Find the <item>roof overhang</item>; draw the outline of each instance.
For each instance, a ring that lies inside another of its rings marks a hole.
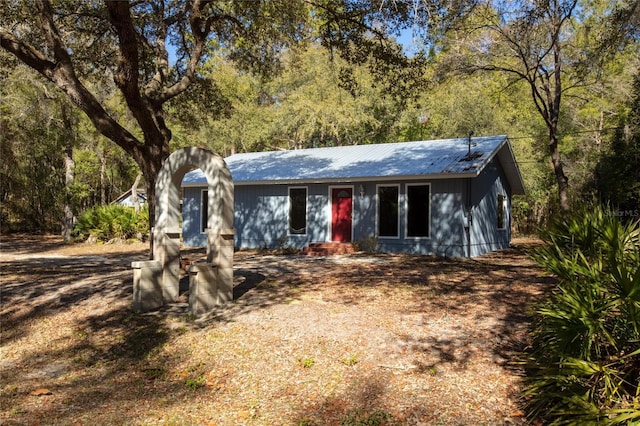
[[[477,171],[472,173],[459,173],[441,174],[419,175],[403,175],[391,176],[369,177],[349,177],[325,179],[301,179],[279,180],[234,181],[234,186],[265,185],[316,184],[337,183],[370,182],[378,182],[401,181],[409,180],[414,181],[425,180],[431,180],[473,178],[479,176]],[[206,183],[197,182],[193,183],[183,183],[182,187],[201,187],[206,186]]]
[[[508,139],[505,139],[505,141],[497,151],[496,154],[504,172],[507,180],[511,188],[512,195],[523,195],[526,193],[524,183],[512,149]]]

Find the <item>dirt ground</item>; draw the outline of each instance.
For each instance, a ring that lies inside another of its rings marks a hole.
[[[1,326],[0,359],[0,424],[13,425],[156,425],[360,425],[371,424],[416,425],[525,424],[519,401],[522,373],[517,363],[517,351],[526,344],[531,307],[552,284],[524,254],[531,241],[516,241],[512,249],[474,259],[446,259],[427,256],[353,254],[333,257],[282,256],[252,251],[236,252],[234,260],[234,302],[205,318],[190,318],[181,300],[157,312],[139,315],[132,312],[132,261],[147,258],[147,244],[63,245],[57,236],[1,236],[0,241]]]

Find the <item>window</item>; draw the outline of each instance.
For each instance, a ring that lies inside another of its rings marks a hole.
[[[294,235],[302,235],[306,234],[307,219],[306,215],[307,205],[307,188],[289,188],[289,234]]]
[[[399,187],[397,186],[378,186],[377,190],[378,192],[378,236],[383,237],[399,237],[399,215],[398,211],[399,203]]]
[[[201,233],[204,233],[208,225],[208,190],[202,190],[201,193]]]
[[[429,237],[430,233],[430,185],[427,184],[423,185],[407,185],[407,226],[407,237]]]
[[[504,229],[506,228],[505,211],[505,196],[501,194],[497,194],[497,225],[498,229]]]

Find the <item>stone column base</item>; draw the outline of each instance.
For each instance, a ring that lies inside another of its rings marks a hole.
[[[162,286],[162,275],[163,271],[160,262],[155,260],[137,261],[132,262],[131,266],[133,270],[133,310],[139,313],[151,311],[160,307],[164,304]]]
[[[212,311],[216,306],[220,305],[218,290],[218,267],[207,263],[194,263],[188,268],[189,276],[189,313],[193,315],[198,316]]]

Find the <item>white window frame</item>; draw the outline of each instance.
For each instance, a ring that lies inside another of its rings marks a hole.
[[[400,239],[401,217],[401,186],[398,182],[398,184],[377,184],[375,197],[376,201],[376,209],[375,226],[376,234],[378,238],[392,239]],[[383,187],[396,187],[398,192],[398,207],[397,216],[398,220],[396,234],[395,236],[383,236],[379,234],[380,216],[380,207],[379,188]]]
[[[287,193],[287,236],[303,236],[308,234],[308,219],[309,191],[307,186],[289,186]],[[291,189],[305,189],[305,229],[304,233],[291,233]]]
[[[497,193],[496,196],[497,207],[496,210],[496,222],[497,230],[506,230],[508,222],[507,210],[508,212],[507,205],[507,196],[502,193]],[[498,210],[500,208],[502,208],[503,225],[501,228],[498,224],[498,215],[499,217]],[[501,207],[499,201],[501,196],[503,201]]]
[[[418,182],[414,183],[405,183],[404,206],[404,217],[405,221],[404,226],[404,233],[405,239],[424,240],[430,239],[432,234],[432,202],[431,183],[427,182]],[[428,187],[428,215],[427,219],[428,229],[428,236],[408,236],[409,218],[409,190],[408,188],[413,186],[424,186]]]
[[[204,217],[205,205],[208,212],[208,188],[203,188],[202,190],[201,188],[200,210],[200,219],[199,223],[200,227],[200,234],[206,234],[206,229],[208,224],[203,222],[205,219]]]

